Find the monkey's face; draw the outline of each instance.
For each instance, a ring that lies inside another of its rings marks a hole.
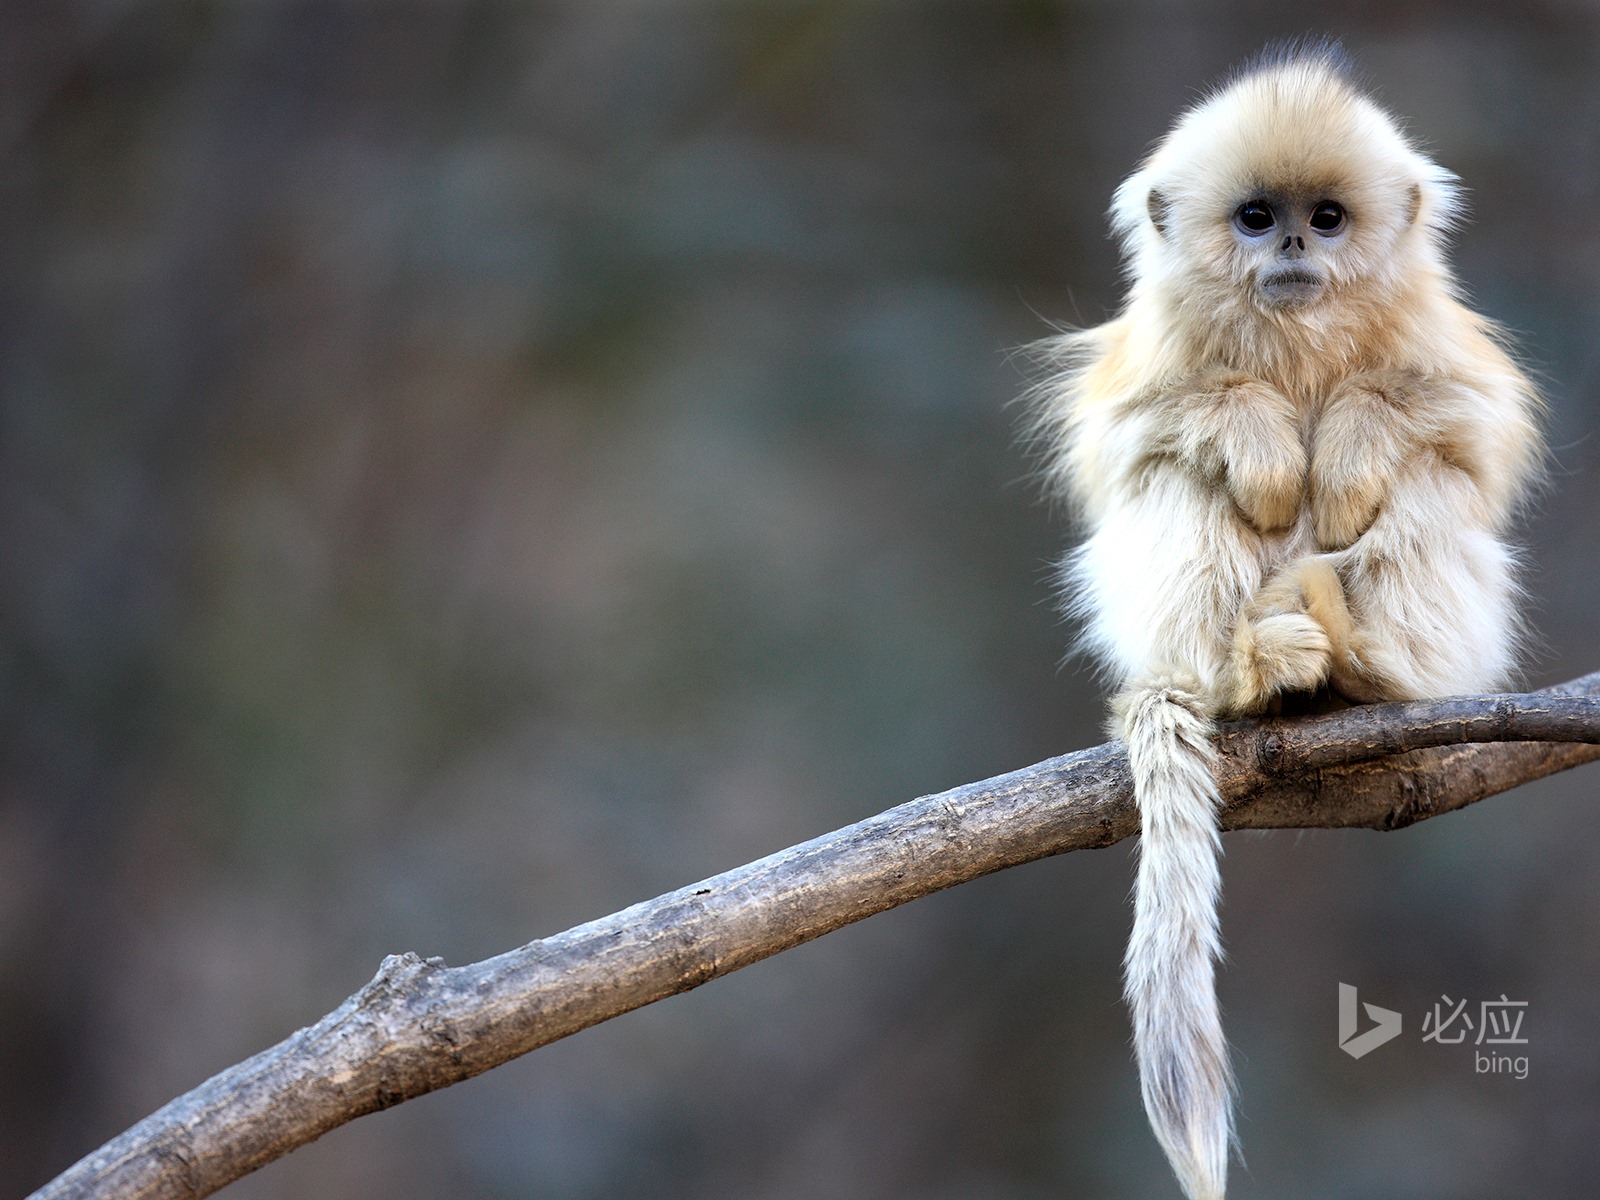
[[[1309,192],[1267,192],[1251,196],[1238,205],[1228,222],[1237,257],[1259,302],[1267,308],[1296,309],[1316,303],[1327,289],[1348,236],[1349,222],[1344,204],[1328,195],[1314,190]]]
[[[1370,318],[1405,292],[1416,277],[1442,270],[1442,236],[1459,208],[1453,177],[1415,150],[1391,118],[1350,85],[1333,64],[1307,61],[1246,76],[1187,112],[1117,193],[1112,216],[1125,245],[1136,289],[1168,296],[1203,326],[1264,317],[1273,329],[1328,328]]]

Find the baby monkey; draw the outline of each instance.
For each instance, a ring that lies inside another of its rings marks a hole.
[[[1508,678],[1519,636],[1513,553],[1502,538],[1541,458],[1536,391],[1506,351],[1500,329],[1465,306],[1444,256],[1445,236],[1462,211],[1455,177],[1430,161],[1353,81],[1337,46],[1272,49],[1190,109],[1116,193],[1111,216],[1124,247],[1131,288],[1120,317],[1049,343],[1052,374],[1038,393],[1037,419],[1052,482],[1081,512],[1087,537],[1063,568],[1070,609],[1085,622],[1084,641],[1116,684],[1113,727],[1126,741],[1143,828],[1125,982],[1146,1112],[1186,1194],[1194,1200],[1222,1198],[1232,1134],[1232,1080],[1214,992],[1220,876],[1213,738],[1217,718],[1275,711],[1284,701],[1365,702],[1495,690]]]

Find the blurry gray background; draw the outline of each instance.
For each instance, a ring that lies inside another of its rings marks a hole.
[[[1477,304],[1514,328],[1548,384],[1555,474],[1526,531],[1540,645],[1527,677],[1539,685],[1598,668],[1600,14],[1591,3],[1342,5],[1103,3],[127,4],[10,0],[0,24],[0,1195],[24,1192],[186,1088],[324,1014],[399,949],[466,962],[548,934],[923,794],[1098,741],[1099,699],[1053,612],[1046,567],[1069,534],[1038,500],[1015,436],[1020,348],[1059,321],[1095,323],[1117,305],[1117,263],[1102,216],[1114,185],[1199,87],[1279,34],[1341,34],[1383,97],[1470,186],[1474,215],[1456,255]],[[1117,985],[1130,865],[1127,846],[1030,865],[884,915],[450,1089],[345,1127],[234,1186],[230,1197],[1022,1199],[1177,1195],[1140,1114]],[[1223,997],[1243,1087],[1241,1197],[1583,1196],[1600,1170],[1600,776],[1594,768],[1402,833],[1229,837]],[[1472,1048],[1422,1042],[1421,1017],[1440,997],[1527,1000],[1528,1079],[1475,1075]],[[1405,1014],[1406,1036],[1357,1063],[1335,1047],[1336,983]]]

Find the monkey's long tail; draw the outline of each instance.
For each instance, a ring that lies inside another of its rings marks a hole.
[[[1228,1156],[1233,1140],[1231,1102],[1233,1082],[1215,994],[1214,965],[1219,953],[1220,845],[1213,723],[1208,706],[1195,693],[1174,687],[1137,687],[1118,698],[1142,824],[1132,932],[1125,960],[1125,995],[1131,1010],[1144,1104],[1155,1133],[1189,1200],[1223,1200]]]

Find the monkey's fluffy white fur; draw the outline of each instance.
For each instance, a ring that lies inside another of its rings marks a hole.
[[[1131,760],[1143,827],[1126,982],[1146,1111],[1186,1193],[1196,1200],[1222,1197],[1231,1138],[1231,1076],[1214,993],[1219,875],[1212,738],[1216,717],[1267,712],[1297,693],[1351,703],[1491,690],[1504,684],[1519,640],[1512,553],[1502,538],[1540,459],[1537,397],[1492,324],[1464,306],[1444,257],[1444,237],[1461,210],[1455,178],[1420,153],[1389,116],[1352,84],[1336,49],[1284,50],[1245,70],[1186,113],[1116,194],[1111,218],[1125,249],[1130,288],[1123,313],[1100,327],[1065,334],[1048,346],[1052,375],[1038,391],[1037,430],[1047,450],[1050,479],[1082,514],[1086,538],[1064,567],[1070,606],[1085,623],[1085,642],[1117,685],[1113,708]]]

